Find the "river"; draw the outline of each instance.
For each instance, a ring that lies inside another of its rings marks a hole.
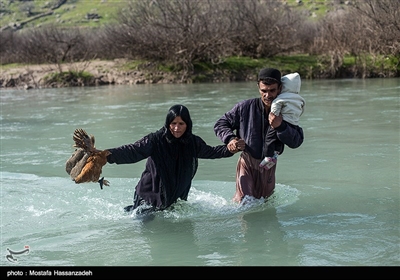
[[[278,160],[276,192],[268,201],[254,200],[240,207],[231,201],[235,188],[235,171],[238,154],[229,159],[201,160],[187,201],[179,201],[173,209],[159,213],[151,220],[143,220],[124,213],[123,207],[131,203],[135,186],[143,170],[145,161],[130,165],[105,165],[102,173],[111,184],[102,191],[96,183],[75,184],[65,171],[65,163],[74,150],[72,136],[74,128],[83,128],[96,137],[96,147],[100,149],[110,148],[133,142],[163,126],[168,108],[175,104],[184,104],[189,108],[194,123],[193,131],[211,145],[220,145],[220,140],[214,135],[213,126],[218,118],[240,100],[259,96],[255,82],[211,84],[114,86],[1,91],[1,244],[1,266],[291,266],[400,266],[399,223],[400,181],[399,172],[400,150],[400,129],[399,105],[400,79],[303,80],[301,94],[306,99],[306,108],[300,122],[305,134],[305,142],[297,149],[286,148]],[[19,251],[29,247],[29,253],[17,255],[17,262],[7,257],[9,250]]]

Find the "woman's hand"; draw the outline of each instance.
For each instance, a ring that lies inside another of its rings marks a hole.
[[[245,141],[243,139],[235,138],[229,142],[227,146],[228,150],[232,153],[236,153],[240,151],[244,151],[245,147]]]

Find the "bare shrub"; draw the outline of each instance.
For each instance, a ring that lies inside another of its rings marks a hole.
[[[0,31],[0,43],[1,41],[0,48],[0,59],[2,64],[6,64],[16,62],[17,59],[15,55],[15,35],[13,31],[9,30],[2,30],[4,31]]]
[[[362,23],[366,33],[363,38],[367,48],[369,49],[364,48],[365,51],[371,51],[375,53],[385,54],[400,55],[400,1],[394,0],[379,0],[381,1],[372,0],[352,1],[352,12],[351,16],[357,16]]]
[[[343,60],[345,55],[350,53],[352,48],[358,44],[359,38],[356,36],[358,28],[357,19],[349,18],[347,11],[339,10],[334,12],[330,12],[320,23],[318,40],[319,46],[319,51],[323,56],[322,62],[328,65],[329,76],[335,77],[339,69],[343,64]]]
[[[227,1],[197,0],[144,0],[132,2],[123,10],[119,13],[118,17],[120,24],[119,28],[113,27],[108,27],[109,38],[114,42],[115,48],[130,57],[147,59],[155,61],[165,61],[175,64],[177,68],[187,72],[193,70],[193,63],[197,61],[211,61],[217,63],[221,60],[228,43],[227,35],[230,30],[231,21],[223,20]]]
[[[22,37],[19,48],[19,55],[25,62],[32,63],[50,63],[57,64],[60,72],[62,72],[62,63],[73,62],[81,59],[87,59],[88,51],[85,42],[85,38],[81,33],[79,29],[63,29],[52,26],[35,29],[30,29],[18,34]]]
[[[256,57],[271,57],[277,54],[294,51],[303,44],[298,32],[305,21],[302,14],[292,10],[287,6],[283,6],[280,1],[256,0],[232,0],[230,2],[232,7],[230,11],[232,17],[236,23],[232,26],[234,35],[230,38],[235,46],[237,54],[245,56]]]
[[[125,51],[122,49],[119,41],[116,41],[116,38],[120,38],[117,34],[121,33],[120,27],[114,26],[106,26],[108,27],[87,30],[84,35],[85,35],[85,44],[93,58],[109,60],[113,59],[126,57]]]
[[[319,22],[318,29],[318,35],[315,41],[315,45],[318,50],[316,53],[323,56],[323,63],[328,65],[328,73],[330,77],[344,76],[341,70],[345,55],[351,55],[355,57],[355,64],[352,75],[364,78],[382,74],[376,74],[368,72],[374,62],[381,63],[380,55],[385,54],[398,55],[400,44],[398,38],[400,38],[400,22],[399,17],[400,1],[385,0],[381,1],[365,0],[361,1],[352,1],[353,4],[346,9],[341,9],[329,13]]]

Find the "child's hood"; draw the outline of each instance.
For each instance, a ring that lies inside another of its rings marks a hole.
[[[297,93],[297,95],[300,91],[301,85],[301,80],[300,76],[296,71],[295,73],[291,73],[286,75],[281,78],[282,84],[282,92],[288,92]]]

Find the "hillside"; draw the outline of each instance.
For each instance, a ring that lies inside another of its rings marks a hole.
[[[47,1],[43,0],[0,0],[0,30],[13,29],[17,29],[42,26],[48,24],[54,24],[69,27],[77,26],[84,27],[99,27],[105,24],[115,21],[115,16],[118,9],[123,7],[129,0],[51,0]],[[289,5],[303,10],[307,12],[310,18],[320,17],[330,10],[336,5],[340,5],[340,1],[328,0],[281,0]]]
[[[124,1],[106,0],[58,0],[54,1],[32,0],[22,0],[18,1],[0,0],[0,21],[1,31],[9,28],[18,29],[29,27],[37,27],[49,24],[61,25],[67,27],[73,27],[77,26],[84,27],[98,27],[104,24],[114,21],[116,12],[124,3]]]

